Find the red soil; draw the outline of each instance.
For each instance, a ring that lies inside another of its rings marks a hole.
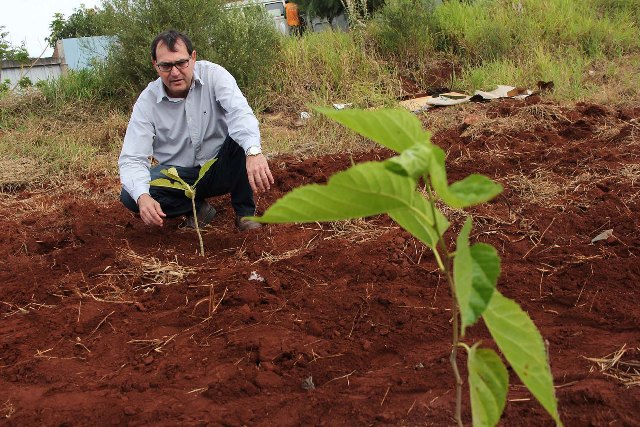
[[[383,215],[353,224],[275,225],[244,234],[235,230],[227,197],[210,200],[222,212],[204,234],[206,257],[198,257],[196,233],[178,230],[178,220],[169,221],[162,230],[149,228],[118,204],[116,184],[86,178],[84,194],[20,192],[4,195],[0,208],[0,416],[7,425],[363,425],[453,425],[454,383],[448,359],[451,333],[449,293],[430,253]],[[585,104],[563,109],[540,104],[537,111],[528,103],[506,101],[478,107],[491,120],[516,116],[519,112],[556,111],[517,128],[471,132],[463,126],[435,134],[434,141],[447,150],[450,181],[476,171],[502,182],[506,191],[492,202],[472,210],[475,220],[472,240],[493,243],[503,259],[499,289],[526,309],[548,342],[561,417],[567,426],[607,426],[640,425],[640,390],[603,373],[586,357],[603,357],[627,345],[626,360],[640,359],[640,309],[637,302],[640,279],[640,171],[640,109],[615,109]],[[297,161],[283,157],[272,161],[277,187],[258,201],[262,210],[290,189],[305,183],[320,182],[351,163],[347,155]],[[553,425],[550,418],[511,371],[509,399],[502,421],[504,425]],[[178,272],[177,266],[194,270],[169,285],[170,274],[142,274],[137,256],[157,259],[164,270]],[[481,324],[472,327],[465,340],[493,345]],[[548,189],[539,186],[527,192],[523,182],[544,182],[557,187],[541,200],[536,199]],[[453,226],[449,241],[457,234],[464,216],[449,211]],[[606,229],[613,229],[614,238],[591,244],[591,239]],[[361,155],[356,161],[386,157],[382,151]],[[470,424],[470,409],[465,388],[464,418]],[[309,377],[316,387],[308,391],[302,386]],[[266,281],[249,280],[254,270]],[[464,375],[464,355],[458,360]]]

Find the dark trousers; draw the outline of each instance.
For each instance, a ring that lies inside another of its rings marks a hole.
[[[221,148],[216,161],[196,186],[196,205],[200,206],[205,198],[227,194],[231,195],[232,206],[238,216],[250,216],[255,214],[255,204],[246,171],[246,158],[244,150],[228,135]],[[150,195],[160,204],[163,211],[169,218],[191,213],[192,209],[191,200],[185,196],[184,191],[169,188],[150,186]],[[175,166],[180,177],[191,186],[197,179],[201,167],[185,167]],[[120,201],[130,210],[138,214],[139,210],[136,201],[123,189],[120,196]],[[150,169],[151,180],[159,178],[168,178],[159,172],[173,165],[159,164]]]

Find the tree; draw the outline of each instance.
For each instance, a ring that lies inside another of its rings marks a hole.
[[[92,8],[86,9],[83,3],[79,8],[75,8],[73,13],[66,19],[62,13],[54,13],[54,19],[49,26],[51,31],[50,36],[45,39],[53,49],[56,43],[59,39],[104,35],[104,27],[102,19],[102,10]]]
[[[9,33],[6,31],[4,31],[5,27],[0,25],[0,60],[11,60],[19,62],[24,63],[29,61],[29,57],[28,52],[23,41],[19,47],[13,46],[7,39]]]

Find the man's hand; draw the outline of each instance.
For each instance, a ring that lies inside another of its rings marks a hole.
[[[152,225],[163,226],[163,218],[166,216],[162,210],[160,204],[149,195],[145,193],[139,197],[137,202],[141,218],[145,224]]]
[[[262,153],[254,156],[247,156],[246,161],[246,167],[249,183],[254,193],[268,191],[271,184],[274,184],[274,179],[271,173],[266,158]]]

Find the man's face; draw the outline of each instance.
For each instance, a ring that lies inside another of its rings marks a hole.
[[[172,97],[186,97],[192,82],[196,57],[195,49],[189,56],[186,46],[181,40],[177,40],[174,46],[177,51],[171,51],[162,41],[157,45],[156,52],[156,60],[152,62],[166,89],[168,95]],[[173,63],[177,64],[166,71],[161,70],[159,67],[165,66],[166,69]]]

